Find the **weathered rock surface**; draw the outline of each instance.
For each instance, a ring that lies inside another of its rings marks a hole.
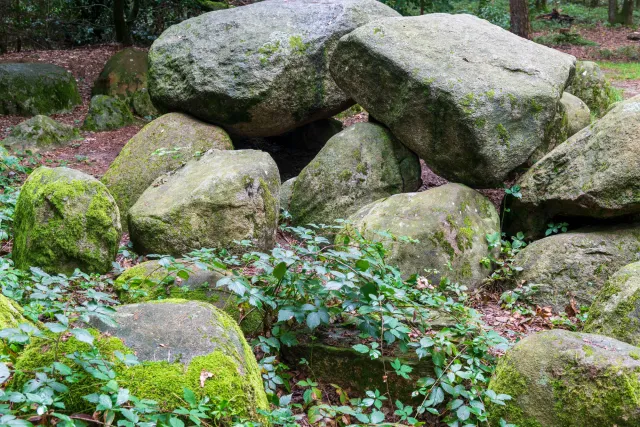
[[[13,114],[29,116],[41,114],[51,114],[71,111],[75,106],[81,103],[81,99],[75,79],[72,74],[65,69],[52,64],[36,63],[5,63],[0,65],[0,115]]]
[[[408,147],[421,157],[435,173],[452,181],[482,187],[501,184],[511,171],[524,163],[544,140],[546,130],[555,113],[557,103],[574,71],[575,58],[516,36],[481,19],[468,15],[430,14],[418,17],[389,18],[364,25],[341,39],[331,60],[331,73],[338,85],[374,117],[385,125]]]
[[[144,88],[140,89],[133,94],[131,100],[131,105],[135,114],[141,117],[146,118],[154,118],[160,115],[159,111],[157,109],[153,104],[150,97],[148,89]]]
[[[574,78],[566,91],[574,95],[584,101],[593,113],[598,117],[602,117],[613,103],[617,101],[618,97],[606,78],[599,66],[595,63],[590,61],[578,61],[576,64],[576,70]]]
[[[293,187],[298,177],[294,177],[282,183],[280,190],[280,208],[288,211],[293,191]]]
[[[139,90],[147,87],[148,56],[147,52],[130,48],[125,48],[109,58],[100,74],[94,83],[92,90],[92,96],[99,95],[103,95],[114,96],[126,100],[131,99],[135,92]]]
[[[516,276],[515,282],[538,286],[539,291],[531,297],[533,303],[542,306],[550,306],[559,313],[574,300],[577,306],[590,305],[608,278],[620,268],[630,263],[640,260],[640,224],[634,223],[615,226],[589,227],[548,237],[531,243],[515,257],[514,266],[524,269]]]
[[[103,95],[96,95],[91,98],[89,110],[83,124],[83,129],[91,131],[104,131],[117,129],[133,123],[134,119],[133,115],[127,104],[123,101],[114,97]]]
[[[134,247],[138,253],[181,255],[200,248],[233,248],[233,240],[253,240],[259,250],[269,250],[274,246],[278,218],[280,177],[276,164],[268,154],[257,150],[246,150],[230,151],[212,150],[195,160],[191,160],[171,174],[161,176],[143,193],[129,211],[129,230]]]
[[[66,124],[58,122],[46,116],[41,115],[37,115],[13,127],[8,137],[2,140],[2,144],[9,147],[15,151],[20,151],[29,150],[34,152],[60,145],[71,140],[80,138],[80,134],[78,129]]]
[[[229,150],[234,148],[226,132],[220,128],[200,121],[189,116],[179,113],[168,113],[148,124],[125,145],[102,178],[102,180],[116,200],[124,217],[143,192],[160,176],[173,170],[211,149]]]
[[[220,125],[231,132],[248,136],[269,136],[278,135],[309,122],[334,115],[348,107],[353,102],[335,84],[328,71],[328,63],[339,38],[369,21],[399,14],[376,0],[330,0],[319,2],[312,0],[268,0],[242,7],[208,13],[182,22],[169,28],[154,43],[149,51],[150,71],[149,89],[152,99],[159,108],[183,111],[207,121]]]
[[[591,123],[591,113],[589,108],[583,100],[567,92],[564,92],[560,100],[560,105],[567,117],[567,138],[572,136],[587,126]]]
[[[490,271],[479,263],[481,259],[490,254],[485,235],[500,232],[500,223],[497,211],[490,201],[474,190],[459,184],[447,184],[426,191],[417,193],[399,194],[374,202],[362,208],[349,218],[353,222],[353,226],[370,239],[380,240],[375,231],[387,231],[396,236],[407,236],[420,241],[417,243],[389,242],[390,250],[387,260],[389,264],[398,266],[403,275],[422,274],[438,283],[442,276],[447,276],[453,281],[472,287],[484,279]],[[437,269],[439,274],[425,274],[424,269]]]
[[[105,273],[111,270],[111,264],[117,254],[121,233],[120,217],[117,205],[105,186],[94,178],[80,171],[61,167],[55,168],[40,167],[33,172],[22,187],[15,209],[13,259],[17,267],[26,270],[33,266],[41,268],[48,272],[70,274],[77,268],[86,273]]]
[[[184,260],[177,259],[170,270],[162,266],[158,260],[154,260],[143,262],[124,271],[114,282],[113,287],[122,303],[137,303],[170,298],[177,298],[187,300],[204,301],[210,303],[229,314],[236,322],[240,322],[241,329],[246,333],[255,333],[262,325],[261,314],[256,310],[244,317],[250,307],[239,307],[236,296],[225,289],[215,287],[219,279],[226,277],[225,273],[215,270],[204,270]],[[176,268],[183,268],[182,272],[188,272],[189,276],[186,280],[181,279],[177,274]]]
[[[601,334],[626,342],[635,346],[640,346],[640,262],[635,262],[624,267],[611,276],[596,298],[589,311],[589,315],[584,330],[585,332]]]
[[[606,336],[570,332],[565,330],[554,330],[541,332],[528,336],[517,344],[502,357],[490,382],[489,388],[499,394],[509,394],[513,399],[506,401],[506,406],[490,405],[490,425],[498,425],[501,417],[510,424],[522,426],[561,427],[606,426],[630,427],[640,425],[640,415],[637,391],[640,387],[640,349]]]
[[[337,219],[344,219],[366,204],[390,195],[417,190],[421,186],[419,158],[403,145],[383,126],[371,123],[357,123],[331,138],[313,160],[302,171],[294,183],[289,208],[295,223],[303,225],[311,223],[331,224]]]
[[[534,237],[543,232],[547,220],[556,216],[572,217],[608,218],[640,213],[640,95],[617,104],[606,116],[582,130],[548,154],[523,175],[517,183],[521,186],[522,199],[512,200],[511,213],[507,215],[508,229],[514,232],[522,231]]]

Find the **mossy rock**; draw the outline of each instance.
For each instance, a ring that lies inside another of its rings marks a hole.
[[[450,181],[481,188],[500,187],[511,172],[526,162],[537,147],[543,144],[548,125],[555,115],[557,103],[574,72],[575,58],[555,50],[533,43],[475,16],[464,14],[433,13],[420,16],[380,19],[363,25],[341,38],[330,61],[331,74],[339,86],[378,121],[386,125],[399,140],[426,162],[434,172]]]
[[[258,310],[252,311],[248,305],[239,307],[236,295],[225,289],[216,287],[217,281],[223,278],[228,274],[212,270],[203,270],[192,264],[183,262],[180,258],[175,261],[185,266],[190,271],[188,280],[183,280],[177,277],[175,273],[171,273],[156,260],[143,262],[124,271],[114,282],[113,286],[121,302],[127,304],[174,298],[208,302],[229,314],[238,323],[245,334],[254,334],[262,328],[262,319]]]
[[[134,123],[134,116],[126,103],[114,97],[103,95],[96,95],[91,98],[89,110],[83,124],[83,129],[91,131],[104,131],[118,129]]]
[[[131,105],[135,114],[146,119],[152,119],[159,116],[160,114],[156,107],[152,103],[148,90],[145,88],[136,91],[132,96],[131,101]]]
[[[29,150],[33,152],[53,148],[75,139],[80,139],[80,134],[78,129],[72,126],[58,122],[46,116],[41,115],[37,115],[13,127],[8,137],[2,140],[2,144],[9,147],[14,151],[22,151]]]
[[[75,371],[81,373],[85,370],[67,357],[77,352],[87,352],[91,350],[92,346],[73,337],[62,339],[56,345],[54,340],[58,337],[49,333],[48,339],[36,338],[19,353],[14,366],[16,372],[11,384],[14,389],[20,390],[25,383],[34,377],[33,373],[39,368],[51,366],[53,362],[58,361],[64,363]],[[65,406],[64,413],[92,413],[96,406],[88,402],[82,397],[99,391],[105,382],[87,375],[77,382],[69,385],[69,392],[63,395],[63,399]],[[124,354],[132,353],[118,338],[101,335],[96,329],[88,330],[93,336],[95,345],[108,362],[115,363],[116,369],[122,370],[127,368],[117,359],[114,353],[118,351]],[[121,382],[120,387],[124,387]]]
[[[55,168],[40,167],[32,173],[22,187],[15,209],[14,220],[14,230],[15,236],[12,254],[16,267],[27,270],[31,267],[39,267],[48,272],[70,274],[77,268],[87,273],[105,273],[111,270],[111,264],[117,253],[121,234],[120,215],[116,203],[104,185],[94,178],[80,171],[61,167]]]
[[[7,115],[11,114],[27,116],[68,112],[82,102],[74,76],[65,69],[52,64],[36,63],[5,63],[0,65],[0,115]]]
[[[587,61],[577,61],[575,75],[571,83],[566,89],[566,91],[584,101],[595,116],[600,117],[604,116],[608,110],[615,102],[619,101],[619,97],[600,68],[595,62]]]
[[[359,26],[376,19],[399,16],[396,11],[376,0],[331,0],[320,2],[313,0],[271,0],[199,15],[170,27],[155,40],[149,51],[149,89],[154,104],[162,110],[184,112],[208,122],[217,124],[234,134],[252,137],[277,136],[311,122],[333,116],[353,104],[349,95],[338,88],[329,73],[329,63],[338,40]],[[349,72],[350,77],[355,78],[356,74]]]
[[[280,190],[280,208],[288,211],[291,199],[293,192],[293,187],[298,177],[294,177],[282,183]]]
[[[22,323],[28,323],[29,321],[23,317],[22,312],[22,307],[14,301],[5,296],[0,293],[0,330],[10,328],[14,328],[18,327]]]
[[[421,171],[418,157],[403,145],[383,126],[371,123],[357,123],[332,137],[313,160],[301,171],[294,184],[289,207],[294,223],[302,225],[313,223],[333,224],[336,219],[344,219],[365,205],[381,198],[395,194],[416,191],[421,185]]]
[[[602,118],[577,133],[545,156],[516,181],[521,188],[522,197],[518,199],[511,198],[510,212],[505,216],[506,228],[511,233],[522,231],[530,238],[540,237],[546,229],[546,223],[556,217],[570,218],[574,217],[591,218],[592,223],[597,219],[603,219],[640,214],[640,145],[640,95],[617,104]]]
[[[234,241],[251,240],[259,250],[270,250],[274,245],[278,219],[280,179],[278,168],[273,160],[267,153],[256,150],[211,150],[196,159],[188,161],[184,166],[167,175],[162,176],[146,189],[129,211],[128,227],[136,252],[179,256],[201,248],[226,248],[245,252],[243,248],[237,248]]]
[[[105,95],[118,97],[124,100],[128,100],[133,97],[134,93],[139,90],[147,87],[148,56],[147,52],[131,48],[126,48],[116,53],[109,58],[100,74],[94,83],[92,90],[92,96],[99,95]]]
[[[206,395],[213,399],[221,399],[230,401],[230,408],[240,416],[255,420],[260,420],[257,409],[268,410],[268,405],[258,364],[238,325],[232,318],[212,305],[202,302],[179,300],[166,300],[155,302],[119,306],[115,316],[118,326],[114,328],[96,321],[97,327],[102,331],[119,338],[135,353],[142,364],[122,370],[118,376],[120,385],[129,388],[133,395],[155,400],[163,410],[169,411],[182,404],[183,388],[188,388],[201,397]],[[213,375],[203,377],[206,372]]]
[[[398,266],[404,277],[414,274],[423,275],[438,283],[443,276],[469,287],[473,287],[481,282],[491,272],[479,262],[490,254],[485,235],[500,232],[500,223],[498,214],[492,203],[478,192],[460,184],[447,184],[423,192],[399,194],[377,201],[365,206],[348,218],[352,222],[349,226],[361,232],[367,238],[374,240],[385,240],[376,232],[385,230],[398,237],[406,236],[419,241],[417,244],[398,241],[387,242],[389,253],[386,260],[389,264]],[[425,273],[425,269],[431,270],[436,269],[438,273]]]
[[[526,284],[538,287],[538,291],[530,297],[533,303],[542,307],[551,306],[555,312],[562,312],[574,301],[578,307],[591,305],[609,277],[623,266],[640,260],[640,223],[611,226],[588,227],[547,237],[529,244],[514,258],[513,267],[522,268],[510,285]]]
[[[511,395],[505,406],[489,404],[490,425],[498,426],[501,418],[520,427],[570,427],[603,426],[631,427],[640,425],[640,348],[604,336],[571,332],[563,330],[551,330],[530,335],[518,343],[501,358],[488,388],[499,394]]]
[[[149,123],[128,141],[102,178],[102,180],[116,200],[123,217],[140,196],[158,177],[175,169],[210,149],[232,150],[233,146],[228,134],[221,128],[207,124],[191,117],[180,113],[169,113]]]
[[[202,0],[198,0],[198,2],[202,8],[206,10],[207,11],[215,11],[220,10],[227,9],[231,6],[229,4],[223,1]]]
[[[640,262],[636,262],[622,268],[610,277],[595,299],[589,310],[589,314],[584,328],[585,332],[594,333],[609,336],[636,346],[640,346]]]

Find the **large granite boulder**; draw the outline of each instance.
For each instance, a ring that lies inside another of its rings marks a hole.
[[[155,41],[149,52],[150,69],[149,86],[152,99],[158,107],[186,112],[202,119],[222,126],[231,132],[248,136],[269,136],[278,135],[314,120],[330,117],[348,107],[353,101],[337,87],[329,74],[328,63],[339,38],[361,25],[379,18],[399,15],[389,7],[375,0],[268,0],[241,7],[207,13],[172,26]]]
[[[207,124],[191,117],[180,113],[169,113],[153,121],[140,130],[123,148],[102,178],[103,182],[117,201],[120,211],[124,216],[142,193],[160,176],[173,170],[211,149],[227,150],[234,149],[231,140],[225,131],[218,127]]]
[[[501,418],[511,425],[538,427],[570,427],[605,426],[630,427],[640,425],[640,415],[637,391],[640,387],[640,349],[614,339],[599,335],[569,332],[564,330],[551,330],[537,333],[524,338],[502,357],[489,384],[489,388],[498,394],[505,394],[511,396],[504,406],[491,404],[488,408],[490,425],[500,425]]]
[[[547,237],[529,244],[515,258],[513,265],[523,269],[516,277],[514,285],[522,283],[536,286],[539,290],[530,297],[533,303],[542,306],[550,306],[557,312],[561,312],[574,301],[577,306],[590,305],[608,278],[620,268],[630,263],[640,260],[640,223],[613,226],[590,227]]]
[[[94,83],[92,90],[92,96],[97,95],[105,95],[118,97],[124,100],[130,100],[136,91],[147,87],[148,55],[146,51],[139,50],[131,48],[125,48],[109,58],[100,74]]]
[[[611,86],[601,69],[595,62],[587,61],[578,61],[576,64],[576,70],[575,75],[570,85],[565,90],[583,100],[597,117],[602,117],[607,111],[611,105],[619,100],[619,96]]]
[[[58,122],[46,116],[41,115],[37,115],[16,125],[11,131],[8,137],[1,141],[3,145],[7,146],[15,151],[21,151],[28,150],[35,152],[56,147],[72,140],[80,138],[80,134],[78,129],[72,126]]]
[[[82,102],[78,90],[76,81],[72,74],[63,68],[52,64],[38,63],[5,63],[0,65],[0,115],[14,114],[27,116],[68,112]]]
[[[364,25],[341,39],[331,60],[331,73],[338,85],[374,117],[388,127],[405,145],[418,154],[435,173],[452,181],[480,187],[500,185],[511,171],[524,163],[544,140],[546,131],[555,114],[557,104],[574,71],[575,58],[555,50],[531,42],[476,17],[468,15],[429,14],[417,17],[389,18]]]
[[[513,232],[522,231],[531,236],[537,236],[544,232],[546,221],[556,216],[571,217],[608,218],[640,213],[640,135],[640,95],[618,104],[600,120],[582,130],[549,153],[524,174],[517,182],[521,187],[522,199],[512,200],[511,213],[507,215],[508,229]]]
[[[303,225],[311,223],[331,224],[337,219],[344,219],[363,206],[378,199],[399,193],[415,191],[421,186],[419,158],[399,142],[387,129],[380,125],[371,123],[357,123],[331,138],[313,160],[301,172],[294,183],[289,208],[295,223]]]
[[[12,254],[16,267],[27,270],[31,267],[39,267],[48,272],[70,274],[77,268],[87,273],[105,273],[110,271],[119,246],[121,233],[120,216],[116,203],[104,185],[91,176],[79,171],[62,167],[54,168],[40,167],[32,173],[22,187],[15,209],[14,220],[14,242]]]
[[[105,131],[117,129],[130,125],[134,122],[134,118],[130,109],[126,103],[118,98],[105,95],[96,95],[91,98],[89,110],[83,124],[83,129],[91,131]]]
[[[255,150],[222,151],[213,149],[195,160],[190,161],[172,173],[162,176],[146,189],[129,211],[129,230],[134,247],[138,253],[181,255],[200,248],[233,248],[235,240],[252,240],[259,250],[270,250],[274,245],[278,219],[280,178],[277,166],[269,154]]]
[[[611,276],[605,285],[597,295],[594,302],[589,310],[588,318],[584,328],[585,332],[595,333],[609,336],[636,346],[640,346],[640,262],[635,262],[624,267]]]
[[[420,241],[412,244],[398,241],[388,242],[390,251],[386,261],[392,265],[396,264],[405,277],[414,274],[424,275],[438,283],[443,275],[470,288],[478,284],[491,272],[479,262],[490,254],[486,238],[486,234],[494,234],[500,232],[500,223],[498,214],[492,203],[478,192],[460,184],[448,184],[418,193],[399,194],[374,202],[362,208],[349,218],[352,222],[351,226],[363,233],[365,237],[375,240],[381,239],[375,231],[387,231],[398,237],[406,236]],[[436,269],[439,273],[424,273],[430,269]]]

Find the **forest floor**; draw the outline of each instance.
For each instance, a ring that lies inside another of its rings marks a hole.
[[[0,55],[0,62],[44,62],[56,64],[69,70],[77,79],[83,103],[70,113],[53,115],[54,119],[77,126],[81,126],[88,109],[92,85],[108,58],[121,48],[117,45],[110,44],[73,49],[44,51],[30,51]],[[66,166],[84,171],[98,178],[102,176],[128,140],[140,130],[144,123],[140,122],[118,130],[106,132],[82,132],[83,139],[71,145],[26,158],[31,165]],[[628,46],[640,50],[640,43],[627,40],[628,29],[597,26],[577,29],[581,36],[600,46],[558,46],[557,48],[579,58],[599,61],[612,79],[614,85],[624,91],[625,98],[640,94],[640,73],[632,66],[631,72],[626,73],[626,66],[632,61],[605,58],[607,51],[618,52]],[[532,307],[529,314],[523,315],[500,307],[500,292],[486,292],[472,296],[472,304],[481,314],[487,324],[512,341],[533,332],[559,325],[551,319],[548,311],[540,307]],[[422,162],[423,167],[421,191],[442,185],[448,182],[434,173]],[[15,116],[0,116],[0,139],[7,136],[11,128],[26,118]],[[504,190],[481,190],[499,209]],[[343,120],[346,126],[369,119],[366,113],[359,113]],[[550,34],[546,32],[538,32],[536,36]],[[568,324],[561,322],[560,327]]]

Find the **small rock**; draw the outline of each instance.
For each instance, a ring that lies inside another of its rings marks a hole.
[[[91,131],[103,131],[112,130],[124,127],[133,123],[134,118],[128,106],[122,101],[117,98],[104,95],[96,95],[91,98],[89,110],[82,128]]]

